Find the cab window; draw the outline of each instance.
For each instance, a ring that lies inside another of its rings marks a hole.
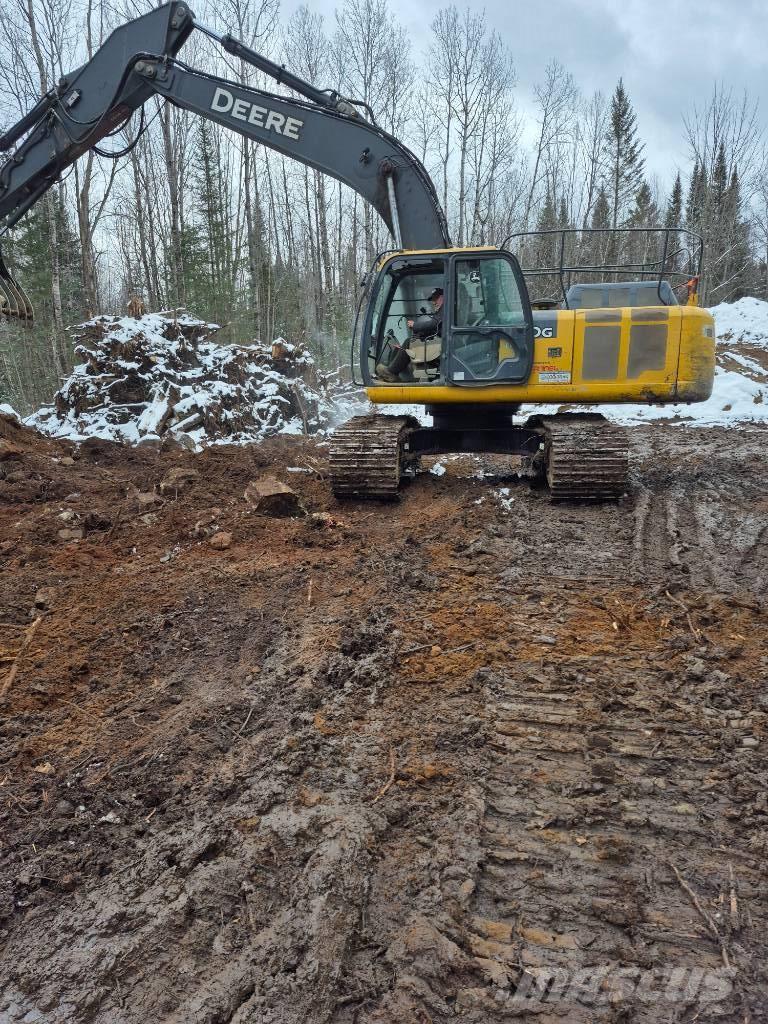
[[[506,259],[486,258],[479,260],[457,260],[456,265],[456,286],[454,323],[457,328],[467,328],[481,325],[494,326],[519,326],[524,324],[525,316],[519,288],[511,265]]]
[[[448,371],[453,383],[480,381],[521,381],[527,379],[532,360],[533,330],[522,280],[517,274],[510,259],[502,257],[483,256],[475,259],[456,258],[455,263],[454,323]]]
[[[436,289],[445,289],[445,264],[443,259],[428,258],[395,260],[378,281],[371,319],[368,354],[370,372],[373,377],[380,376],[376,371],[377,367],[405,366],[397,374],[399,382],[428,382],[439,377],[442,351],[441,339],[437,334],[427,342],[424,338],[416,338],[409,323],[432,311],[430,296]],[[399,348],[408,352],[408,358],[395,361]]]

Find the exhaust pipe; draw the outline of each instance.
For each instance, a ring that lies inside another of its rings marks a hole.
[[[0,315],[13,319],[19,320],[24,326],[31,326],[34,320],[34,311],[31,303],[23,288],[18,283],[8,270],[2,257],[2,253],[0,250]]]

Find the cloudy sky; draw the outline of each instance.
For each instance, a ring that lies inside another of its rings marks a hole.
[[[637,113],[639,130],[646,143],[646,159],[649,170],[668,178],[675,168],[687,164],[681,114],[706,101],[717,81],[739,94],[745,89],[760,102],[762,123],[768,124],[768,0],[485,0],[470,0],[472,9],[485,10],[489,21],[501,34],[513,52],[518,75],[517,102],[525,114],[531,109],[533,83],[541,80],[544,67],[554,56],[571,72],[584,93],[599,89],[609,95],[621,75]],[[448,0],[390,0],[393,9],[412,37],[415,53],[424,52],[429,41],[429,24],[439,8],[447,5]],[[329,31],[333,25],[334,0],[313,0],[311,7],[324,13]],[[289,14],[299,0],[287,0],[284,9]]]

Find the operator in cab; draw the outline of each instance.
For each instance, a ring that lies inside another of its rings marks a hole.
[[[432,312],[406,321],[411,337],[401,346],[392,346],[392,355],[388,364],[380,363],[375,366],[376,376],[387,383],[401,383],[405,380],[413,379],[413,368],[426,372],[438,367],[442,350],[442,336],[444,293],[442,287],[434,287],[426,297],[432,306]]]

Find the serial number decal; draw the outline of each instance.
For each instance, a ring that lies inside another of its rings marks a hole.
[[[540,371],[538,375],[539,383],[554,384],[565,384],[571,382],[571,373],[567,371],[548,371],[542,372]]]

